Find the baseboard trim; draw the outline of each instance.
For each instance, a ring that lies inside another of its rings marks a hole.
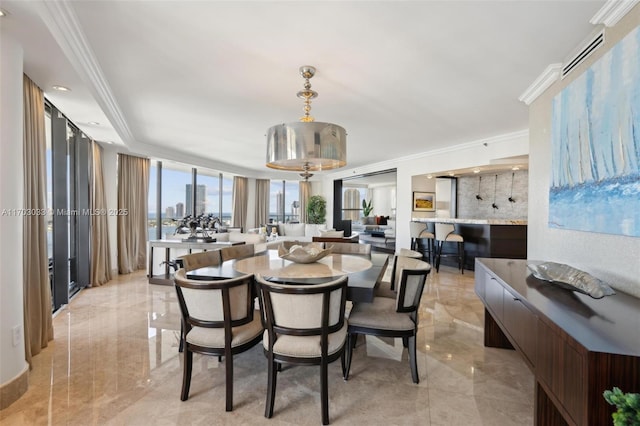
[[[18,400],[28,389],[29,365],[25,363],[25,368],[12,380],[0,386],[0,411],[10,406],[14,402]]]

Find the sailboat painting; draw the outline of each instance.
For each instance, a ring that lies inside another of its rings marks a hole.
[[[555,97],[552,103],[552,133],[551,176],[549,198],[549,224],[551,228],[568,229],[640,237],[640,28],[639,26],[606,53],[585,72]]]

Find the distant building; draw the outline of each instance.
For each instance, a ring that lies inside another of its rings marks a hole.
[[[175,215],[175,211],[174,207],[170,206],[169,205],[166,209],[165,214],[165,218],[167,218],[172,219],[176,217]]]
[[[197,185],[196,196],[196,210],[195,215],[204,214],[205,210],[206,202],[206,185]],[[191,184],[186,184],[186,215],[190,215],[193,214],[192,205],[193,207],[193,193]]]
[[[179,201],[176,205],[175,210],[176,218],[182,218],[185,216],[184,211],[184,203],[180,202]]]

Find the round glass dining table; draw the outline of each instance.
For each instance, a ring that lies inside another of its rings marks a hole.
[[[277,250],[268,250],[267,253],[248,258],[237,260],[234,264],[234,269],[239,272],[247,274],[260,274],[266,277],[282,279],[305,279],[338,277],[343,275],[355,273],[367,270],[372,267],[372,263],[370,259],[360,256],[337,254],[330,254],[323,258],[313,263],[296,263],[279,257]]]

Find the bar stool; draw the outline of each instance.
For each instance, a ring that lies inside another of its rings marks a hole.
[[[445,223],[436,223],[435,226],[436,256],[435,262],[436,268],[436,272],[439,272],[439,268],[441,257],[454,256],[458,257],[458,265],[462,275],[464,272],[464,240],[462,236],[454,232],[455,228],[453,224]],[[443,247],[445,242],[453,242],[457,243],[457,254],[442,254]]]
[[[411,250],[421,251],[419,249],[420,244],[419,241],[421,239],[427,239],[427,243],[426,250],[422,250],[423,254],[425,251],[427,254],[427,260],[430,264],[432,261],[432,256],[435,257],[435,246],[434,242],[435,236],[432,232],[429,231],[426,224],[421,222],[413,222],[413,220],[410,224]]]

